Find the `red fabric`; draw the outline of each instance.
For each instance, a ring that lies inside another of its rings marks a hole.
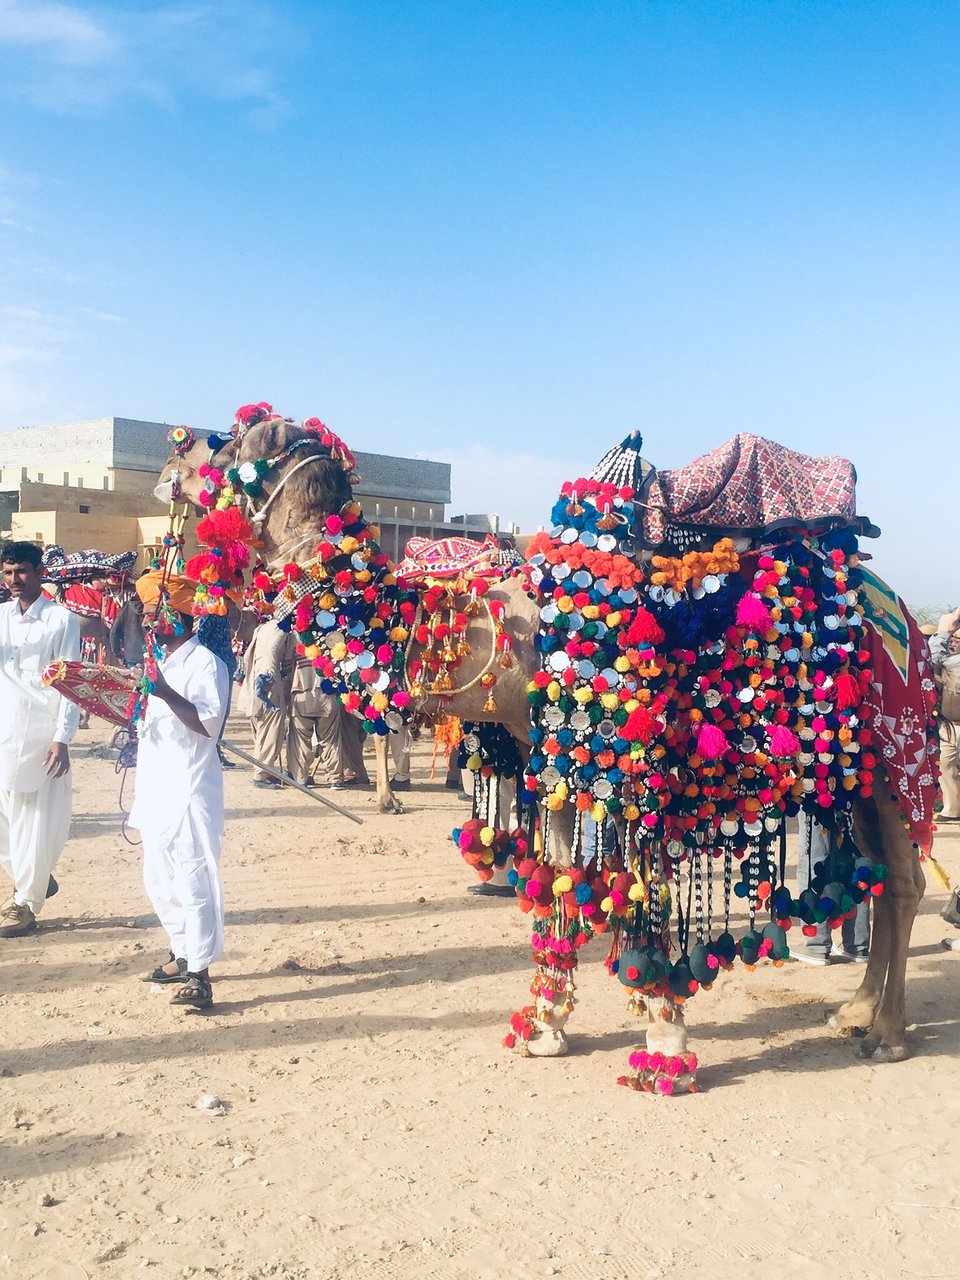
[[[132,695],[138,684],[138,676],[131,670],[62,660],[58,660],[46,667],[41,676],[44,683],[52,687],[85,710],[116,725],[129,726],[130,720],[128,709]]]
[[[926,853],[930,853],[933,837],[934,806],[938,797],[938,749],[934,716],[936,692],[927,643],[902,600],[875,575],[864,570],[866,633],[874,677],[865,696],[862,715],[874,734],[874,748],[914,842]]]
[[[81,617],[94,618],[101,618],[103,606],[103,592],[84,584],[76,583],[63,588],[62,603],[67,609]]]
[[[404,558],[395,568],[396,577],[412,584],[427,578],[457,578],[467,574],[477,575],[499,571],[498,560],[499,548],[495,537],[488,535],[482,543],[464,537],[452,537],[436,540],[413,536],[406,545]]]
[[[656,474],[645,497],[644,536],[649,545],[660,544],[670,524],[719,529],[729,533],[738,530],[762,531],[778,526],[806,526],[830,518],[852,524],[856,519],[855,470],[850,462],[837,456],[811,457],[788,449],[762,437],[741,433],[706,455],[681,468]]]

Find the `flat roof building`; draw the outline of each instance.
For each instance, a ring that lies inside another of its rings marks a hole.
[[[149,562],[167,529],[168,519],[152,492],[169,452],[168,424],[121,417],[106,417],[63,424],[24,427],[0,432],[0,529],[17,539],[61,546],[69,552],[94,547],[113,554],[136,548],[144,564]],[[501,528],[498,516],[446,517],[446,505],[450,502],[451,468],[449,463],[357,452],[357,496],[368,519],[381,525],[381,545],[390,558],[399,559],[410,536],[442,537],[454,534],[478,537]],[[187,554],[197,549],[188,529]]]

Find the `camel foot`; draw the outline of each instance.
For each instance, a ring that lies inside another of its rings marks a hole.
[[[864,1003],[848,1002],[831,1014],[825,1014],[825,1020],[828,1027],[842,1037],[864,1035],[869,1033],[875,1022],[876,1012],[875,1007]]]
[[[862,1060],[880,1063],[890,1063],[906,1060],[910,1055],[908,1047],[904,1043],[892,1044],[874,1041],[872,1036],[868,1036],[854,1050],[856,1057]]]
[[[698,1092],[696,1056],[690,1052],[667,1057],[659,1053],[651,1053],[645,1050],[638,1050],[630,1055],[629,1064],[635,1075],[618,1077],[618,1084],[639,1091],[654,1093],[666,1096]]]
[[[388,799],[380,799],[378,803],[378,809],[381,814],[403,814],[405,811],[403,806],[399,799],[391,793]]]
[[[536,1027],[529,1040],[522,1043],[527,1056],[540,1057],[557,1057],[566,1055],[569,1050],[568,1041],[562,1029],[556,1028],[545,1028],[539,1031]]]

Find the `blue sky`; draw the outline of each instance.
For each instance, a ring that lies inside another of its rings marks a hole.
[[[955,530],[958,373],[958,47],[960,7],[950,3],[799,0],[470,2],[58,4],[0,1],[0,427],[112,414],[222,427],[240,402],[265,399],[290,416],[319,415],[356,448],[451,460],[455,509],[495,510],[529,528],[544,520],[561,480],[586,471],[611,443],[638,426],[657,466],[678,466],[744,429],[803,451],[851,456],[860,476],[860,506],[884,529],[875,564],[914,605],[960,603]]]

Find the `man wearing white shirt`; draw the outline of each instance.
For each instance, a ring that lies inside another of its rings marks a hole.
[[[172,1003],[206,1009],[213,1004],[208,968],[223,950],[224,910],[219,865],[224,826],[223,778],[216,747],[229,705],[230,679],[226,664],[201,644],[193,632],[192,602],[195,584],[176,575],[162,582],[165,600],[155,629],[165,648],[148,702],[138,749],[135,801],[129,822],[141,831],[144,856],[144,883],[156,913],[169,938],[170,958],[145,977],[149,981],[180,984]],[[161,593],[161,575],[154,571],[137,579],[136,590],[145,606],[145,617],[151,619]]]
[[[41,672],[56,659],[80,660],[79,619],[41,593],[41,550],[32,543],[7,543],[0,554],[4,584],[12,598],[0,607],[0,866],[14,883],[14,896],[0,908],[0,937],[21,937],[33,931],[47,894],[56,887],[51,875],[68,837],[72,807],[72,785],[68,745],[76,732],[80,709],[41,682]]]

